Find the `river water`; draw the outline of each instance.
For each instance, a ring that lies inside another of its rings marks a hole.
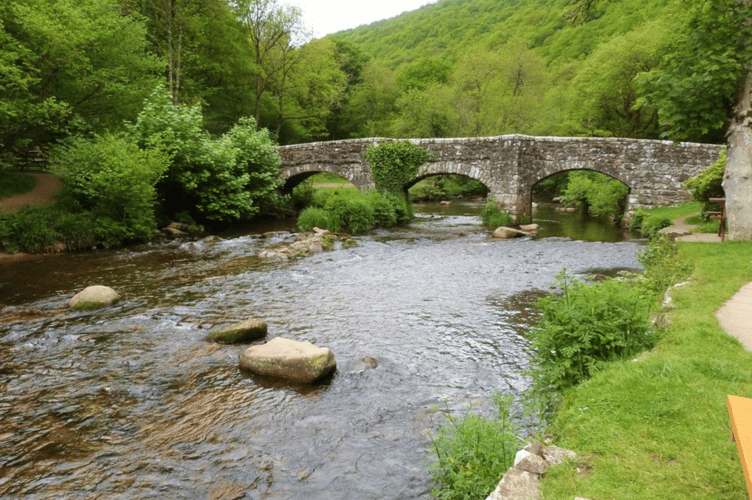
[[[527,333],[536,316],[530,300],[544,292],[563,267],[576,274],[636,267],[640,242],[625,240],[619,231],[597,229],[563,238],[560,231],[573,216],[542,210],[538,215],[543,237],[494,242],[480,225],[477,206],[456,205],[425,210],[411,226],[357,237],[359,244],[287,263],[265,262],[257,256],[262,249],[292,239],[290,232],[236,235],[213,244],[178,240],[119,251],[0,260],[0,498],[54,499],[394,499],[427,498],[432,485],[423,465],[429,457],[427,432],[443,419],[437,405],[459,411],[474,401],[479,412],[489,412],[489,397],[495,390],[518,395],[529,383],[519,372],[527,367]],[[310,387],[246,373],[237,368],[238,355],[248,346],[222,346],[203,340],[211,328],[256,317],[269,323],[268,339],[281,336],[332,348],[339,366],[333,377]],[[76,292],[93,283],[114,287],[124,298],[115,307],[93,312],[69,312],[65,303]],[[362,359],[375,357],[379,366],[370,369]]]

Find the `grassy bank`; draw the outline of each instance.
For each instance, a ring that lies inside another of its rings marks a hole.
[[[582,459],[549,471],[542,484],[545,499],[571,499],[577,496],[593,499],[747,499],[747,492],[736,447],[730,440],[730,423],[726,408],[727,394],[752,398],[752,354],[744,350],[740,343],[722,330],[714,315],[715,311],[752,278],[752,243],[680,243],[680,253],[695,266],[690,283],[672,290],[674,308],[666,312],[667,332],[655,349],[633,360],[610,364],[588,381],[568,392],[550,430],[556,444],[575,450]]]

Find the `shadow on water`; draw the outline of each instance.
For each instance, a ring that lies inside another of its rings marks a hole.
[[[258,257],[260,250],[295,238],[288,232],[236,235],[216,243],[176,240],[119,251],[0,260],[0,498],[215,499],[253,498],[392,499],[428,498],[431,485],[424,467],[429,444],[425,432],[443,418],[436,408],[447,397],[452,411],[478,401],[478,411],[492,412],[488,399],[495,390],[518,395],[529,383],[519,372],[527,367],[528,330],[538,317],[531,303],[547,291],[562,266],[582,277],[592,269],[637,268],[638,242],[609,243],[562,238],[493,240],[477,218],[481,205],[459,204],[422,214],[412,226],[357,237],[359,245],[289,262],[268,262]],[[264,318],[269,325],[268,340],[278,335],[331,348],[337,359],[338,370],[323,383],[307,386],[242,372],[236,364],[245,346],[211,344],[204,339],[213,328],[254,317]],[[69,311],[65,303],[76,292],[92,283],[112,286],[124,297],[115,307],[83,313]]]

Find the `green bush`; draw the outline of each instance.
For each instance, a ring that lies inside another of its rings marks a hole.
[[[392,142],[368,147],[365,153],[365,157],[371,166],[372,178],[380,192],[402,195],[407,184],[416,177],[421,165],[435,158],[435,155],[409,142]]]
[[[546,415],[551,414],[564,391],[591,377],[603,363],[627,358],[651,347],[655,341],[655,335],[651,335],[650,311],[651,301],[644,297],[644,291],[624,280],[610,279],[593,283],[584,283],[566,275],[566,269],[557,276],[556,286],[562,291],[561,295],[549,295],[538,300],[537,306],[543,315],[532,332],[532,345],[529,375],[533,378],[529,394]]]
[[[567,184],[562,197],[562,202],[568,206],[576,206],[594,216],[609,216],[614,218],[617,223],[622,220],[626,206],[626,198],[629,188],[621,182],[599,173],[588,171],[576,171],[569,174]]]
[[[518,436],[519,430],[510,417],[512,397],[495,392],[492,399],[497,408],[497,414],[491,419],[471,413],[469,406],[463,416],[457,417],[447,410],[446,420],[439,425],[435,435],[430,435],[432,443],[432,450],[437,459],[428,465],[428,470],[435,482],[439,483],[440,487],[434,488],[431,493],[432,497],[449,500],[473,500],[485,498],[496,486],[501,477],[513,463],[515,455],[522,441]]]
[[[654,215],[642,210],[638,210],[633,215],[629,223],[629,229],[633,231],[638,231],[643,237],[652,238],[656,237],[659,231],[664,228],[673,225],[672,221],[669,217],[660,215]]]
[[[157,150],[141,150],[133,140],[123,135],[108,134],[103,136],[97,136],[91,140],[79,137],[74,138],[53,153],[52,168],[63,178],[64,187],[60,195],[62,210],[72,213],[89,212],[97,219],[113,221],[104,225],[116,229],[113,234],[103,235],[108,247],[124,242],[147,240],[153,237],[156,226],[155,217],[156,191],[155,187],[167,168],[167,156]]]
[[[725,171],[727,159],[725,150],[723,150],[719,159],[708,168],[698,175],[690,179],[685,182],[684,188],[690,191],[694,200],[698,201],[707,202],[712,197],[723,198],[725,195],[722,185],[723,178]]]
[[[170,163],[165,177],[158,187],[167,213],[171,216],[182,211],[189,211],[194,219],[200,222],[226,223],[249,217],[258,212],[260,204],[274,201],[276,188],[282,184],[278,171],[281,160],[266,130],[257,130],[254,120],[250,118],[241,119],[230,132],[217,139],[212,139],[202,127],[203,121],[200,106],[174,106],[165,91],[157,89],[147,101],[135,124],[128,127],[142,148],[160,150],[169,154]]]
[[[397,224],[397,210],[390,198],[383,195],[377,191],[371,191],[366,197],[366,199],[371,208],[375,226],[380,227],[391,227]]]
[[[300,229],[304,231],[308,231],[316,227],[323,229],[329,229],[330,227],[328,212],[324,209],[316,207],[306,207],[300,214],[297,220],[297,224]]]
[[[329,215],[329,229],[335,232],[345,231],[354,234],[363,233],[373,228],[375,223],[372,209],[365,199],[339,196],[335,196],[328,200],[325,207]]]
[[[638,261],[645,267],[645,271],[635,277],[641,287],[655,296],[662,294],[668,287],[685,279],[689,276],[692,270],[691,265],[679,255],[677,245],[664,235],[659,235],[651,240],[646,248],[638,254]]]
[[[486,226],[490,227],[509,226],[513,224],[513,219],[510,213],[502,210],[498,207],[498,203],[490,197],[480,215],[482,223]]]

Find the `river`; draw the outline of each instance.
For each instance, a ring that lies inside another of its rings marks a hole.
[[[0,499],[391,499],[428,498],[432,486],[424,466],[429,456],[427,432],[442,419],[443,400],[455,412],[474,402],[478,412],[489,412],[489,397],[495,390],[518,395],[529,383],[519,372],[527,367],[527,332],[537,316],[530,301],[544,292],[563,267],[576,274],[640,267],[636,259],[641,244],[597,221],[586,235],[564,229],[576,214],[558,215],[548,207],[538,213],[541,237],[495,242],[480,225],[477,206],[454,204],[449,207],[425,207],[411,226],[357,237],[358,247],[331,251],[287,263],[267,262],[257,256],[262,249],[293,238],[289,231],[236,234],[217,243],[177,240],[116,251],[0,260]],[[337,358],[338,371],[323,383],[308,386],[252,375],[237,369],[238,354],[247,347],[212,344],[203,339],[212,328],[256,317],[269,322],[269,339],[279,335],[331,348]],[[93,312],[70,312],[65,304],[74,293],[93,283],[113,287],[124,297],[115,307]],[[362,359],[375,357],[379,366],[370,369]]]

